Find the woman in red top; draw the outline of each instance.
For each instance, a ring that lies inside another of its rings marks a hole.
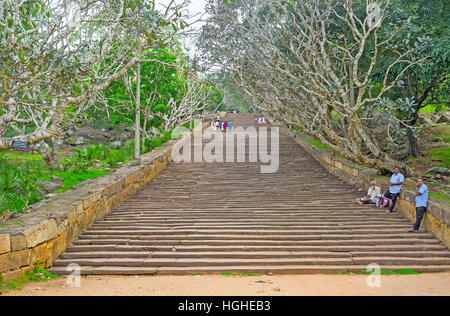
[[[223,125],[223,130],[226,134],[227,126],[228,125],[227,122],[224,122]]]

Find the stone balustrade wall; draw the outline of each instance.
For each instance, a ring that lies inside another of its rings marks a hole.
[[[86,181],[70,190],[34,207],[30,213],[8,220],[0,225],[0,275],[6,280],[15,278],[34,268],[36,264],[46,268],[51,267],[55,259],[60,255],[92,224],[106,215],[125,201],[135,195],[137,191],[145,186],[163,170],[172,160],[171,154],[173,145],[179,146],[186,142],[192,134],[187,132],[183,134],[181,140],[172,140],[161,147],[125,165],[111,174],[103,176],[95,180]],[[208,127],[211,123],[205,122],[202,130]],[[199,133],[201,129],[197,129],[194,133]]]

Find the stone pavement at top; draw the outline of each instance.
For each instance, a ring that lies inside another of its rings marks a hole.
[[[55,262],[52,272],[66,275],[66,266],[75,263],[81,266],[83,274],[178,274],[235,272],[244,273],[315,273],[358,272],[366,269],[368,264],[375,263],[388,270],[412,269],[424,272],[450,271],[450,253],[432,234],[422,231],[414,234],[406,233],[411,223],[399,214],[388,215],[382,210],[352,203],[358,196],[356,189],[344,183],[324,169],[286,134],[280,133],[280,167],[278,172],[271,174],[260,174],[260,163],[172,163],[144,189],[90,228]],[[233,122],[233,126],[253,126],[253,115],[230,115],[226,118]]]

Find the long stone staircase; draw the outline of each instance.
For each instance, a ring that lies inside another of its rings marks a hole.
[[[260,174],[260,163],[172,163],[143,190],[87,230],[55,263],[51,271],[60,274],[69,273],[67,266],[74,263],[80,265],[82,274],[180,274],[233,272],[240,273],[320,273],[359,272],[365,270],[368,264],[376,263],[386,270],[411,269],[424,272],[450,271],[450,251],[431,235],[423,231],[414,234],[406,233],[411,223],[399,214],[388,215],[382,210],[352,203],[359,195],[356,190],[329,173],[288,136],[280,133],[280,168],[276,174]],[[252,126],[254,117],[251,115],[228,115],[234,126]]]

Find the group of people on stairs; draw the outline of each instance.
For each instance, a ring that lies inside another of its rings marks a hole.
[[[385,194],[383,195],[380,187],[377,186],[375,181],[371,181],[371,186],[368,191],[366,196],[356,201],[359,204],[373,204],[377,207],[389,207],[389,210],[385,213],[389,214],[393,213],[397,202],[400,196],[402,187],[403,187],[405,179],[401,173],[399,167],[395,167],[389,183],[389,188]],[[412,228],[408,231],[411,232],[418,231],[424,216],[427,210],[428,202],[428,188],[424,183],[423,179],[419,178],[416,184],[416,195],[415,199],[416,213],[416,221]],[[390,199],[392,203],[388,203]]]

